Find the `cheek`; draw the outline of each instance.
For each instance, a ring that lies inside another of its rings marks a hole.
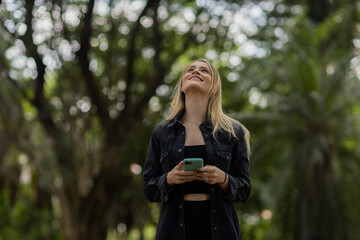
[[[184,78],[181,80],[180,86],[181,90],[184,86],[185,84]]]
[[[211,85],[212,84],[212,80],[211,77],[207,77],[209,78],[206,78],[206,81],[208,85]]]
[[[180,87],[183,87],[184,83],[184,79],[182,79],[180,85]]]
[[[190,74],[185,74],[182,78],[181,82],[181,86],[182,86],[186,83],[186,79],[188,79],[189,75]]]

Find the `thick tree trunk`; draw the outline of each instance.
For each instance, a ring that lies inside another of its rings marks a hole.
[[[75,206],[76,204],[68,199],[64,199],[61,201],[62,217],[61,216],[62,224],[62,236],[67,240],[73,240],[84,239],[91,240],[106,239],[106,234],[107,228],[104,223],[104,219],[111,204],[110,198],[107,194],[105,195],[100,195],[92,196],[91,202],[97,202],[96,206],[92,209],[87,206],[94,205],[89,202],[84,202],[82,206]],[[84,211],[80,209],[85,208]]]
[[[343,232],[343,223],[341,220],[341,207],[337,195],[337,189],[333,164],[334,164],[334,159],[335,153],[330,151],[322,153],[322,160],[312,160],[312,167],[308,167],[308,171],[310,171],[308,180],[305,192],[301,193],[304,196],[300,196],[300,217],[302,217],[299,235],[301,240],[330,240],[343,239],[344,236],[340,236]]]
[[[90,60],[89,56],[90,48],[90,41],[92,34],[92,17],[95,0],[89,0],[87,6],[87,11],[84,16],[80,38],[80,50],[76,53],[79,63],[83,80],[86,86],[87,93],[91,100],[91,104],[96,108],[96,114],[101,124],[105,142],[101,143],[103,147],[102,156],[103,157],[90,167],[101,168],[95,177],[90,172],[88,178],[93,183],[88,191],[82,191],[79,181],[82,164],[77,158],[81,154],[75,145],[77,140],[73,135],[60,127],[54,122],[49,102],[44,94],[45,72],[46,67],[42,61],[42,56],[36,51],[37,47],[33,41],[32,25],[34,1],[27,1],[26,8],[26,21],[27,29],[26,33],[22,38],[27,48],[27,55],[35,60],[38,75],[35,81],[35,95],[32,102],[38,111],[38,117],[47,133],[54,142],[54,150],[56,157],[56,162],[62,179],[62,186],[51,190],[59,197],[61,209],[62,234],[65,240],[92,239],[105,239],[107,228],[104,222],[113,199],[115,191],[121,191],[125,187],[120,187],[116,175],[121,163],[120,158],[122,151],[127,144],[126,140],[131,134],[133,129],[140,123],[148,104],[149,99],[154,95],[157,87],[162,83],[166,71],[177,57],[170,61],[166,67],[160,62],[161,44],[160,28],[157,19],[157,10],[160,0],[148,1],[133,28],[132,33],[135,40],[139,30],[141,17],[152,12],[154,21],[154,45],[156,52],[154,59],[154,68],[158,70],[154,75],[149,77],[148,89],[140,99],[131,99],[135,74],[133,67],[136,55],[135,41],[130,41],[133,46],[129,51],[128,55],[126,80],[127,86],[125,90],[125,107],[116,120],[109,117],[110,100],[102,93],[98,80],[89,69]],[[121,176],[122,184],[128,184],[126,177]]]
[[[336,233],[338,232],[339,226],[338,218],[336,208],[336,202],[334,192],[335,194],[333,177],[331,173],[325,173],[318,171],[314,183],[314,185],[310,187],[312,188],[312,192],[306,197],[305,204],[303,204],[303,211],[305,214],[304,224],[302,233],[303,237],[302,239],[312,240],[324,240],[339,239]]]
[[[105,152],[102,162],[103,160],[105,166],[98,176],[92,179],[93,185],[89,192],[85,196],[81,195],[82,191],[79,189],[75,192],[71,185],[68,189],[61,189],[59,193],[60,201],[62,212],[62,230],[64,239],[69,240],[86,239],[90,240],[105,239],[107,232],[107,227],[104,222],[109,209],[111,206],[115,191],[122,191],[116,176],[118,166],[117,161],[110,161],[116,164],[114,165],[105,165],[109,158],[115,159],[119,158],[121,146],[120,147],[110,143],[108,146],[113,146],[103,151]]]

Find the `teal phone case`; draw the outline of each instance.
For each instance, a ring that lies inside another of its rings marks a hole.
[[[201,158],[186,158],[183,160],[184,164],[184,171],[196,171],[198,168],[202,168],[203,166],[203,159]]]

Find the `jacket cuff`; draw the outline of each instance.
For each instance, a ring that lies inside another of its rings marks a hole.
[[[245,202],[248,197],[250,192],[248,184],[240,179],[238,179],[229,175],[228,174],[229,180],[229,182],[230,194],[224,196],[225,200],[230,202],[239,201],[243,202],[244,200]]]
[[[225,200],[228,201],[232,202],[235,201],[237,188],[236,187],[236,182],[234,178],[228,174],[229,182],[229,186],[230,192],[229,194],[224,196]]]
[[[169,196],[169,192],[166,185],[166,181],[167,173],[166,173],[161,176],[160,175],[159,182],[159,186],[161,197],[161,202],[163,203],[167,201],[168,201]]]

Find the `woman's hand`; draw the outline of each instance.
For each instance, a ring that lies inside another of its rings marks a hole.
[[[193,181],[197,179],[197,172],[195,171],[185,171],[184,172],[183,167],[184,164],[182,160],[178,165],[173,168],[167,175],[166,180],[167,186],[170,187],[176,184],[181,184],[187,182]]]
[[[220,184],[224,183],[224,178],[225,180],[226,173],[217,167],[215,166],[210,165],[206,165],[205,167],[198,169],[197,180],[200,180],[205,182],[209,184]]]

